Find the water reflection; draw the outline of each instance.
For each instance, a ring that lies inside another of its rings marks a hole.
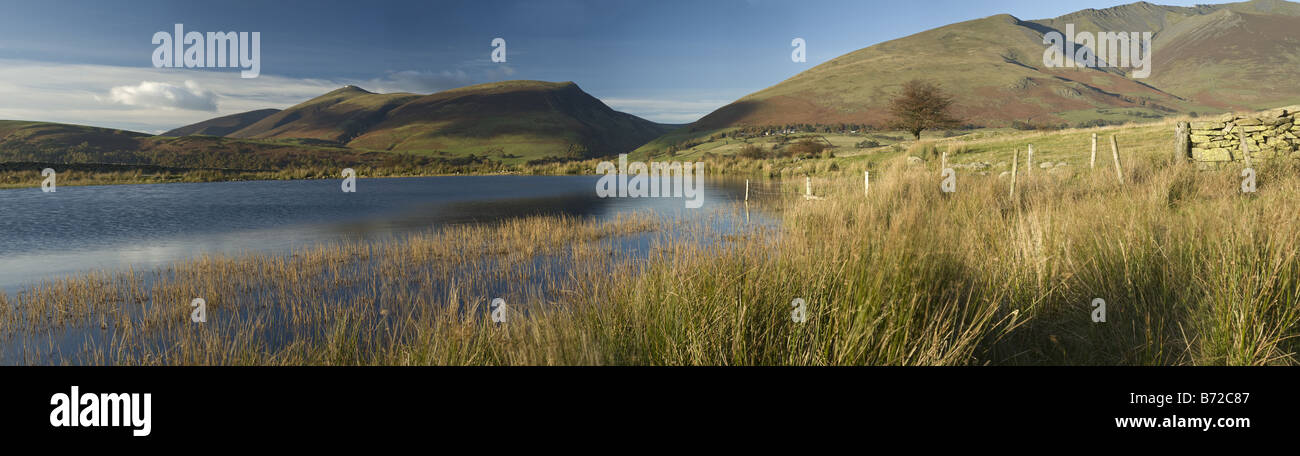
[[[683,198],[597,198],[594,189],[597,176],[458,176],[450,177],[358,179],[357,193],[342,194],[337,180],[232,182],[187,184],[62,187],[55,194],[33,189],[0,190],[0,290],[12,294],[26,284],[87,270],[149,269],[206,253],[277,252],[341,240],[382,240],[453,224],[482,223],[517,217],[560,214],[578,217],[607,218],[625,211],[650,210],[672,217],[690,217],[744,198],[744,181],[708,180],[705,186],[704,209],[685,209]]]

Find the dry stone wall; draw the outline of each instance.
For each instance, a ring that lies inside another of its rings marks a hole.
[[[1190,122],[1188,132],[1190,136],[1190,159],[1199,162],[1213,163],[1245,160],[1248,152],[1250,160],[1263,160],[1286,157],[1300,157],[1300,125],[1295,122],[1295,114],[1282,110],[1255,117],[1226,114],[1215,121],[1202,121]]]

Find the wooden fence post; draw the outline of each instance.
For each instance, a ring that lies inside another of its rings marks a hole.
[[[749,199],[749,191],[750,183],[749,179],[746,179],[745,183],[745,187],[744,200],[746,203]]]
[[[1176,130],[1176,136],[1175,147],[1173,153],[1173,160],[1175,164],[1181,163],[1189,157],[1190,153],[1190,124],[1187,122],[1178,122]]]
[[[1123,175],[1120,162],[1119,156],[1119,152],[1115,135],[1111,135],[1111,142],[1114,162],[1118,180],[1121,185],[1124,183]]]
[[[806,190],[805,195],[806,197],[810,197],[812,196],[811,187],[811,177],[806,177]]]
[[[864,171],[864,196],[869,196],[869,187],[870,183],[869,178],[869,169],[868,171]]]

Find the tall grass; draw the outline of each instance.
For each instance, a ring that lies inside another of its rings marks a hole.
[[[387,245],[348,244],[303,250],[286,257],[203,258],[155,272],[86,275],[37,285],[12,298],[0,295],[0,340],[24,344],[5,363],[173,364],[365,364],[926,365],[1042,364],[1242,365],[1295,364],[1300,321],[1300,220],[1300,169],[1288,161],[1260,165],[1259,192],[1242,195],[1236,173],[1165,165],[1163,156],[1126,159],[1124,185],[1106,168],[1021,175],[1014,195],[1006,178],[962,173],[955,194],[939,192],[940,175],[931,167],[907,166],[902,155],[873,169],[871,192],[864,196],[859,168],[815,177],[818,201],[790,196],[761,207],[733,207],[730,218],[752,208],[780,219],[779,226],[719,232],[710,221],[680,222],[644,215],[607,222],[544,218],[451,229]],[[651,245],[644,256],[624,254],[619,238],[649,232]],[[190,324],[188,301],[203,296],[209,303],[208,324]],[[497,295],[509,302],[510,318],[495,324],[486,306]],[[806,301],[806,321],[792,319],[796,297]],[[1095,298],[1106,303],[1106,322],[1093,321]]]

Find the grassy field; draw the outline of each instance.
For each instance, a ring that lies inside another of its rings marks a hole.
[[[633,160],[705,161],[707,174],[772,178],[822,175],[857,166],[873,167],[899,156],[914,155],[932,161],[940,158],[930,152],[949,152],[949,161],[956,164],[989,163],[988,172],[1008,171],[1013,151],[1034,144],[1036,163],[1051,161],[1075,166],[1088,164],[1091,133],[1100,134],[1099,157],[1109,160],[1108,136],[1115,135],[1124,154],[1158,155],[1169,149],[1174,122],[1191,119],[1186,117],[1105,127],[1041,131],[1026,131],[1004,128],[924,132],[919,143],[902,131],[866,131],[858,133],[799,133],[746,137],[732,128],[699,133],[680,129],[648,143],[628,155]],[[96,171],[93,164],[77,165],[75,171],[55,165],[60,185],[89,185],[219,181],[228,180],[338,179],[341,168],[351,166],[363,177],[400,177],[466,174],[591,174],[602,159],[536,162],[538,151],[526,152],[510,148],[454,143],[443,144],[457,151],[418,151],[407,153],[345,149],[282,140],[228,139],[211,137],[149,138],[167,148],[158,155],[167,158],[165,167],[230,166],[223,162],[208,162],[199,158],[242,146],[259,148],[249,161],[236,163],[252,171],[211,169],[195,170],[122,170]],[[745,146],[756,146],[768,152],[804,141],[828,145],[829,157],[787,156],[753,161],[739,155]],[[43,179],[37,166],[20,169],[0,165],[0,188],[39,187]],[[100,129],[50,124],[0,123],[18,131],[33,128],[63,128],[61,135],[93,134],[99,137],[110,134]],[[10,157],[22,161],[43,160],[54,156],[40,153]],[[668,154],[666,147],[688,140],[696,144]],[[513,146],[528,147],[529,138],[502,139]],[[307,151],[296,156],[281,150],[301,148]]]
[[[356,244],[322,246],[282,257],[257,256],[200,258],[157,271],[89,274],[42,284],[0,299],[0,339],[11,345],[5,363],[182,364],[369,364],[922,365],[1049,364],[1252,365],[1296,364],[1300,319],[1300,168],[1290,161],[1259,164],[1259,191],[1243,195],[1236,169],[1204,170],[1168,162],[1171,124],[1096,130],[1120,138],[1125,183],[1118,183],[1112,167],[1088,168],[1083,160],[1092,129],[1042,133],[994,132],[937,140],[937,148],[960,142],[968,151],[955,159],[998,161],[1032,141],[1037,159],[1069,162],[1072,172],[1021,174],[1014,194],[999,173],[961,172],[954,193],[942,193],[937,163],[908,164],[909,151],[888,146],[799,165],[820,167],[813,176],[814,200],[801,199],[803,179],[784,180],[784,196],[730,209],[721,215],[738,219],[748,209],[780,219],[780,226],[720,233],[706,221],[681,225],[644,214],[603,223],[563,218],[533,218],[486,226],[456,227],[377,248]],[[617,247],[626,236],[652,236],[648,257],[628,256]],[[493,297],[505,298],[511,313],[506,323],[494,323],[488,305]],[[197,296],[208,301],[207,323],[191,324],[189,302]],[[770,160],[734,160],[733,170],[794,166]],[[794,321],[791,304],[798,297],[806,302],[806,320]],[[862,171],[872,170],[871,193],[863,195]],[[1097,299],[1105,301],[1105,322],[1094,322]]]

